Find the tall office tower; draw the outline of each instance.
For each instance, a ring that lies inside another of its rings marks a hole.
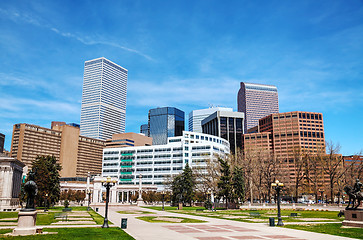
[[[245,115],[244,132],[247,133],[249,129],[254,127],[258,125],[260,119],[268,115],[279,112],[278,99],[278,94],[276,86],[251,83],[240,82],[241,86],[237,96],[238,110],[239,112],[243,112]]]
[[[153,141],[153,145],[160,145],[167,144],[167,138],[169,137],[182,136],[182,132],[184,131],[184,117],[185,113],[177,108],[171,107],[165,107],[161,108],[149,109],[149,118],[148,122],[149,130],[149,137],[152,137]]]
[[[3,153],[4,148],[5,136],[4,134],[0,133],[0,153]]]
[[[233,110],[232,108],[216,107],[212,107],[210,108],[197,110],[193,110],[193,111],[189,113],[189,125],[188,127],[189,131],[193,132],[197,132],[202,133],[202,127],[201,122],[207,117],[217,111],[227,111],[232,112]]]
[[[140,127],[140,133],[144,134],[145,136],[149,136],[148,124],[142,124]]]
[[[110,61],[103,57],[85,62],[82,101],[80,131],[83,136],[104,140],[111,138],[112,134],[125,132],[126,101],[127,83],[127,78],[128,70]]]
[[[202,121],[202,129],[204,133],[220,137],[229,141],[231,153],[236,153],[237,148],[242,148],[243,127],[244,117],[244,113],[237,112],[221,111],[217,111],[212,114],[203,120]]]

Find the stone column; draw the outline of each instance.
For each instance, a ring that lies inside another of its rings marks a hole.
[[[127,199],[127,203],[129,203],[129,193],[131,192],[127,191],[126,194]]]
[[[111,201],[109,202],[113,203],[117,203],[117,190],[114,186],[112,189],[111,187]]]
[[[124,191],[122,191],[122,197],[121,202],[124,203]]]

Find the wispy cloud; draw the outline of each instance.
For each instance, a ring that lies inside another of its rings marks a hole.
[[[128,104],[135,106],[145,106],[149,107],[166,106],[179,106],[183,105],[202,106],[208,106],[209,104],[234,107],[236,100],[236,89],[239,85],[239,80],[227,78],[215,80],[210,78],[188,79],[169,78],[170,80],[160,82],[138,81],[130,82],[128,88]]]
[[[43,113],[45,114],[51,112],[58,112],[61,114],[79,114],[79,106],[71,102],[67,102],[56,100],[46,100],[23,98],[18,98],[10,96],[1,96],[0,99],[1,104],[0,106],[0,110],[8,114],[3,117],[9,117],[13,113],[19,113],[23,114],[26,112],[30,114],[34,113],[39,116]],[[29,115],[23,116],[28,117]]]
[[[156,61],[152,57],[137,50],[127,47],[115,42],[106,40],[88,40],[91,39],[95,39],[95,37],[81,36],[73,33],[62,31],[51,25],[46,21],[37,16],[13,10],[6,10],[0,8],[0,15],[15,22],[25,22],[32,25],[45,28],[63,37],[75,39],[85,45],[104,45],[116,48],[136,54],[145,58],[151,61]]]

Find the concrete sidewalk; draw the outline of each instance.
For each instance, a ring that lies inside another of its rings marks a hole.
[[[109,218],[115,225],[120,226],[121,218],[127,218],[128,222],[126,232],[132,236],[137,240],[186,240],[190,239],[207,240],[256,239],[269,239],[304,240],[319,240],[323,239],[336,240],[344,240],[353,239],[343,237],[304,231],[277,227],[270,227],[265,223],[249,223],[220,219],[189,215],[151,210],[133,206],[121,206],[119,207],[111,207],[109,210]],[[166,216],[183,217],[207,221],[206,223],[149,223],[135,218],[139,216]],[[128,211],[126,210],[154,212],[151,214],[120,214],[116,211]],[[104,208],[100,208],[99,214],[104,215]]]

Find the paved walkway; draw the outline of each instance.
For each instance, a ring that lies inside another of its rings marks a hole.
[[[189,240],[193,239],[202,240],[212,240],[261,239],[271,240],[273,239],[296,240],[319,240],[323,239],[336,240],[344,240],[353,239],[343,237],[310,232],[284,228],[276,227],[270,227],[265,223],[247,223],[229,220],[211,218],[205,217],[158,211],[140,208],[135,206],[122,206],[118,207],[111,207],[109,210],[109,218],[115,225],[120,226],[121,218],[127,218],[129,222],[125,231],[137,240]],[[138,216],[167,216],[184,217],[208,221],[205,223],[149,223],[135,218]],[[120,214],[116,211],[129,211],[127,210],[153,212],[155,215],[147,214]],[[99,212],[102,216],[104,213],[104,208],[100,207]]]

